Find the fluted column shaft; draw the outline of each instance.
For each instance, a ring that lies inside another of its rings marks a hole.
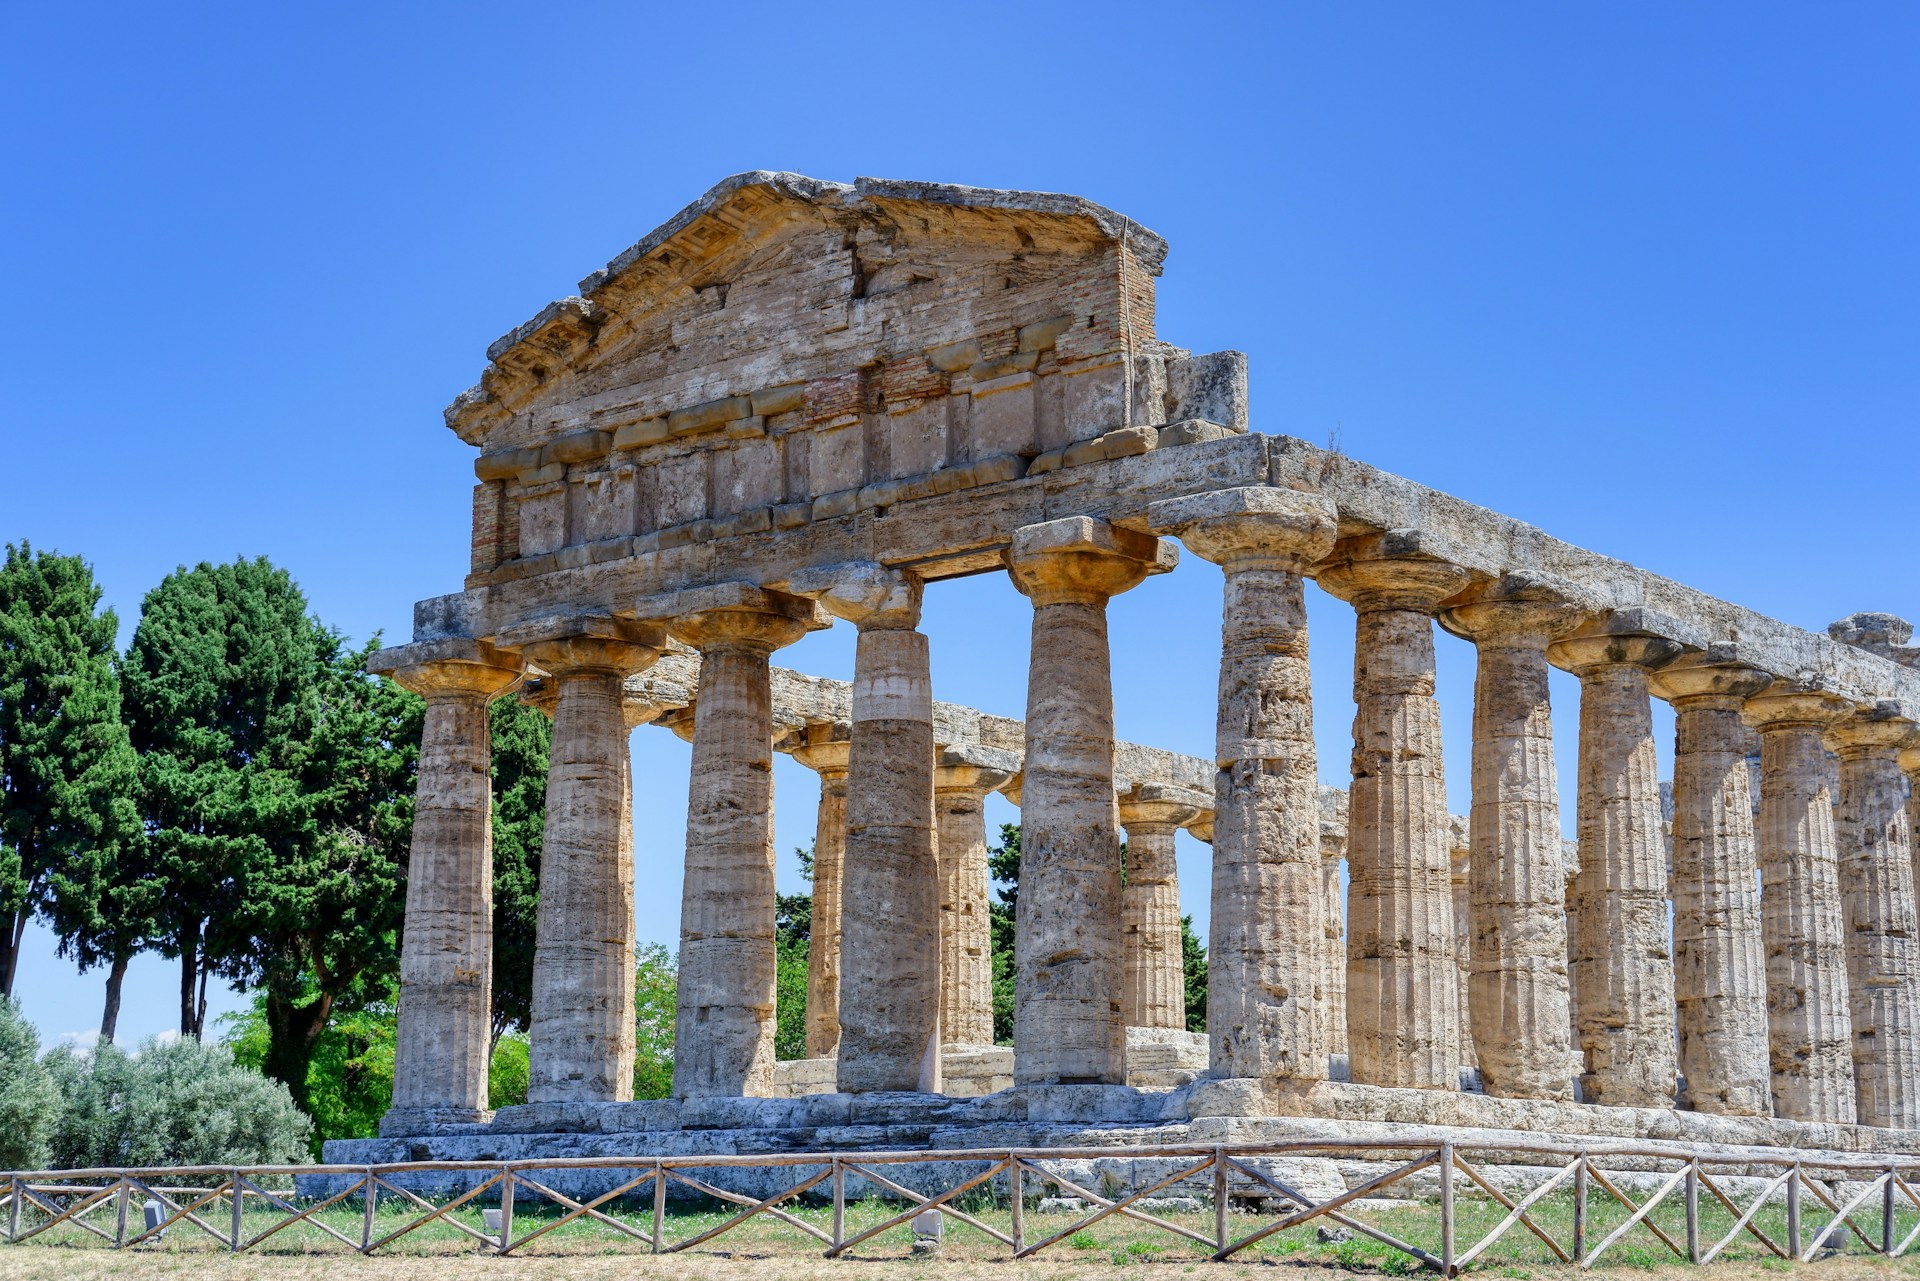
[[[1470,1011],[1471,949],[1471,851],[1461,832],[1454,832],[1450,857],[1451,867],[1450,876],[1455,932],[1458,1024],[1461,1038],[1462,1066],[1478,1068],[1478,1060],[1473,1041]]]
[[[1679,1063],[1694,1110],[1731,1115],[1769,1115],[1771,1074],[1766,989],[1747,751],[1748,733],[1741,720],[1742,701],[1765,688],[1771,678],[1748,667],[1689,662],[1660,671],[1655,685],[1675,708],[1673,871],[1675,984],[1679,1031]]]
[[[1836,825],[1847,932],[1857,1113],[1860,1124],[1906,1129],[1920,1128],[1920,923],[1916,918],[1912,842],[1903,800],[1898,751],[1913,738],[1914,723],[1900,718],[1880,719],[1870,712],[1842,723],[1828,736],[1841,765]]]
[[[1856,1118],[1844,918],[1838,870],[1834,807],[1822,734],[1847,708],[1842,700],[1808,691],[1762,695],[1747,702],[1746,717],[1761,733],[1762,787],[1756,838],[1762,883],[1761,905],[1766,971],[1774,1114],[1792,1120],[1851,1124]]]
[[[631,1098],[635,1047],[633,862],[630,830],[623,838],[622,823],[631,821],[630,729],[624,705],[624,675],[648,666],[659,654],[658,644],[633,639],[639,632],[618,620],[602,619],[592,629],[523,642],[520,652],[552,677],[554,726],[547,782],[529,1033],[529,1102],[617,1101]]]
[[[821,788],[813,850],[812,906],[809,939],[806,1021],[806,1052],[809,1059],[834,1057],[840,1040],[841,917],[849,750],[849,742],[828,740],[796,747],[793,756],[818,774]]]
[[[1350,1072],[1354,1082],[1412,1088],[1457,1089],[1461,1056],[1449,842],[1432,618],[1437,603],[1465,586],[1466,573],[1449,564],[1433,560],[1353,559],[1322,569],[1321,585],[1354,604],[1356,611],[1352,785],[1349,802],[1346,1010]]]
[[[1322,961],[1329,1055],[1348,1054],[1346,991],[1345,897],[1340,874],[1341,853],[1327,849],[1323,841],[1321,871],[1324,928]]]
[[[772,1085],[776,983],[775,894],[770,657],[773,650],[800,638],[806,623],[765,600],[760,607],[714,608],[674,618],[670,630],[700,650],[701,662],[695,714],[681,917],[674,1084],[676,1098],[765,1095]]]
[[[1233,1078],[1326,1079],[1329,1059],[1324,904],[1311,681],[1302,575],[1333,546],[1336,518],[1325,496],[1280,489],[1245,488],[1155,503],[1148,514],[1153,527],[1176,533],[1193,552],[1222,566],[1224,577],[1208,985],[1208,1023],[1213,1074]]]
[[[941,915],[941,986],[940,1023],[943,1042],[989,1046],[994,1042],[991,943],[985,802],[986,794],[1005,781],[1008,773],[967,764],[942,764],[936,771],[935,803]]]
[[[413,821],[394,1061],[394,1086],[390,1124],[397,1133],[425,1132],[404,1121],[479,1121],[489,1110],[488,1076],[491,1022],[492,880],[489,701],[519,679],[518,667],[457,660],[388,668],[395,681],[426,698]]]
[[[1119,815],[1127,836],[1122,913],[1124,960],[1122,1015],[1125,1026],[1185,1029],[1186,1017],[1181,921],[1175,851],[1178,826],[1195,818],[1208,798],[1196,795],[1189,800],[1174,794],[1175,789],[1149,784],[1120,799]]]
[[[1587,1103],[1669,1109],[1675,1102],[1677,1064],[1665,836],[1647,671],[1675,659],[1682,647],[1657,636],[1602,634],[1569,638],[1550,649],[1550,657],[1580,678],[1578,817],[1579,868],[1569,892],[1570,974],[1576,1037],[1583,1061],[1582,1094]]]
[[[1473,604],[1449,613],[1450,623],[1471,636],[1479,650],[1475,694],[1470,886],[1472,926],[1470,996],[1473,1041],[1487,1093],[1507,1097],[1559,1099],[1571,1098],[1565,876],[1548,680],[1547,644],[1579,624],[1581,612],[1550,598],[1530,599],[1524,586],[1507,598]]]
[[[1007,557],[1011,578],[1034,604],[1022,784],[1022,882],[1016,925],[1015,1081],[1022,1084],[1124,1083],[1124,1034],[1120,1017],[1121,955],[1119,924],[1120,872],[1114,790],[1113,709],[1106,601],[1172,562],[1157,540],[1080,516],[1018,529]]]

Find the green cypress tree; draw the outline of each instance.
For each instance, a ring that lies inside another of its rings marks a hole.
[[[111,610],[99,610],[101,591],[82,558],[32,550],[25,542],[7,546],[0,567],[0,932],[0,997],[13,994],[24,927],[35,914],[47,915],[60,935],[63,949],[89,966],[100,960],[119,961],[109,985],[109,1007],[117,1005],[117,980],[144,931],[132,904],[116,903],[107,893],[116,869],[138,839],[138,816],[133,803],[135,761],[121,717],[121,691],[113,664],[118,622]]]
[[[238,886],[241,870],[289,840],[300,819],[299,781],[291,768],[292,745],[310,731],[318,656],[305,599],[286,573],[260,558],[178,570],[147,594],[122,670],[129,730],[140,757],[140,799],[147,832],[147,867],[165,888],[153,931],[160,949],[181,964],[180,1031],[198,1038],[204,1029],[207,974],[246,949]]]

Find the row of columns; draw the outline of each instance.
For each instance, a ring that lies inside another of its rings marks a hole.
[[[1475,587],[1434,541],[1406,530],[1340,540],[1332,504],[1314,494],[1258,486],[1154,503],[1147,522],[1224,570],[1208,1015],[1215,1075],[1321,1080],[1341,1016],[1355,1082],[1452,1090],[1470,1044],[1489,1094],[1570,1098],[1570,1049],[1579,1044],[1585,1098],[1624,1105],[1670,1106],[1678,1073],[1698,1110],[1920,1125],[1920,943],[1902,768],[1912,723],[1773,682],[1727,653],[1689,654],[1623,610],[1599,627],[1567,583],[1517,575]],[[859,628],[852,719],[844,743],[828,737],[795,749],[823,777],[815,927],[838,935],[809,974],[809,1054],[836,1055],[842,1090],[937,1089],[940,1042],[990,1038],[981,800],[1000,780],[974,762],[936,754],[918,579],[865,562],[796,574],[783,593],[732,583],[641,603],[642,624],[611,618],[550,620],[498,636],[499,650],[420,662],[394,674],[429,698],[415,866],[453,869],[411,881],[400,1057],[439,1047],[460,1058],[459,1087],[396,1096],[396,1108],[484,1105],[485,876],[472,870],[485,836],[484,700],[515,677],[514,652],[553,675],[555,735],[535,988],[531,1101],[625,1098],[632,1060],[632,857],[620,837],[629,796],[620,680],[654,659],[668,633],[701,651],[683,903],[675,1094],[762,1094],[771,1084],[774,976],[770,654],[835,614]],[[1034,610],[1024,764],[1022,903],[1017,917],[1016,1076],[1020,1083],[1121,1082],[1126,1023],[1183,1022],[1171,835],[1193,806],[1143,793],[1117,809],[1106,601],[1174,563],[1171,543],[1085,516],[1017,530],[1006,563]],[[1357,611],[1345,967],[1328,965],[1338,913],[1321,855],[1303,583],[1310,574]],[[1478,646],[1465,926],[1445,804],[1432,628],[1436,618]],[[1554,663],[1581,679],[1580,874],[1565,886],[1547,676]],[[1656,693],[1676,708],[1672,956],[1666,946],[1667,867],[1649,708]],[[1760,731],[1764,781],[1758,834],[1746,795],[1747,725]],[[1826,747],[1840,756],[1839,808],[1824,789]],[[1117,853],[1123,819],[1132,843],[1124,885]],[[1457,989],[1465,939],[1468,998]],[[450,1078],[439,1066],[402,1081]]]

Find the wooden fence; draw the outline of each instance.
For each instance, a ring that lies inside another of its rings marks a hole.
[[[1810,1159],[1786,1152],[1701,1154],[1677,1145],[1519,1143],[1490,1136],[1483,1142],[1308,1141],[1257,1145],[914,1151],[643,1158],[615,1157],[482,1162],[425,1161],[366,1166],[191,1167],[11,1172],[0,1176],[7,1242],[24,1245],[65,1224],[120,1249],[136,1248],[171,1229],[203,1235],[227,1251],[253,1250],[296,1224],[308,1224],[339,1248],[370,1255],[433,1223],[447,1224],[488,1254],[518,1254],[569,1222],[593,1222],[656,1254],[690,1250],[761,1218],[806,1235],[834,1258],[931,1211],[981,1232],[1016,1258],[1030,1257],[1115,1217],[1185,1240],[1206,1257],[1223,1261],[1287,1229],[1323,1220],[1380,1243],[1447,1277],[1456,1275],[1512,1232],[1530,1232],[1556,1260],[1589,1268],[1630,1238],[1654,1241],[1681,1261],[1709,1263],[1746,1236],[1774,1257],[1807,1261],[1851,1247],[1894,1258],[1913,1248],[1920,1225],[1898,1234],[1898,1216],[1920,1210],[1917,1158]],[[1362,1217],[1366,1199],[1414,1191],[1408,1181],[1431,1170],[1437,1195],[1439,1240],[1425,1245],[1398,1238]],[[1314,1158],[1375,1161],[1392,1167],[1356,1187],[1318,1200],[1257,1163],[1270,1158]],[[1168,1173],[1122,1195],[1106,1197],[1063,1173],[1060,1163],[1119,1159],[1164,1161]],[[736,1208],[724,1221],[676,1239],[669,1230],[668,1195],[676,1187]],[[634,1176],[590,1200],[571,1198],[535,1176],[563,1170],[618,1170]],[[1477,1190],[1506,1210],[1503,1219],[1470,1243],[1457,1240],[1462,1190]],[[793,1182],[757,1198],[719,1185],[727,1169],[794,1169]],[[1156,1209],[1168,1189],[1198,1191],[1212,1212],[1206,1228],[1178,1222]],[[1050,1187],[1084,1203],[1063,1225],[1051,1214],[1036,1231],[1028,1202]],[[937,1191],[914,1190],[899,1166],[980,1166]],[[876,1192],[899,1211],[855,1228],[848,1223],[849,1182],[860,1192]],[[1488,1174],[1489,1157],[1532,1167],[1540,1181],[1526,1191],[1504,1192]],[[405,1175],[450,1175],[471,1185],[434,1200],[404,1185]],[[1556,1191],[1572,1199],[1572,1227],[1550,1231],[1538,1209]],[[832,1198],[830,1228],[795,1213],[806,1195]],[[1230,1209],[1234,1199],[1261,1198],[1274,1213],[1252,1225]],[[1711,1242],[1703,1237],[1703,1195],[1732,1225]],[[1756,1222],[1763,1209],[1784,1200],[1785,1225],[1777,1240]],[[1595,1204],[1625,1217],[1598,1238],[1590,1228]],[[331,1181],[325,1196],[300,1198],[293,1179]],[[357,1211],[358,1232],[344,1231],[319,1216]],[[382,1199],[409,1217],[383,1230],[378,1221]],[[1005,1208],[1005,1229],[980,1217],[981,1201]],[[455,1216],[481,1208],[480,1228]],[[149,1226],[146,1204],[160,1206]],[[1666,1207],[1668,1228],[1653,1220]]]

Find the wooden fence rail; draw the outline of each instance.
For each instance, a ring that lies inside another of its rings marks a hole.
[[[1067,1242],[1107,1219],[1123,1219],[1192,1244],[1211,1259],[1225,1260],[1284,1231],[1322,1219],[1398,1252],[1445,1277],[1454,1277],[1515,1230],[1532,1234],[1555,1259],[1588,1269],[1638,1233],[1687,1263],[1710,1263],[1745,1236],[1780,1259],[1810,1261],[1854,1243],[1870,1253],[1899,1258],[1920,1240],[1920,1156],[1821,1157],[1753,1150],[1707,1154],[1676,1144],[1518,1142],[1490,1135],[1480,1142],[1313,1141],[1244,1145],[848,1152],[738,1156],[554,1158],[496,1162],[421,1161],[386,1164],[17,1171],[0,1174],[8,1244],[26,1244],[64,1225],[126,1250],[180,1228],[234,1252],[254,1249],[288,1228],[304,1224],[348,1250],[370,1255],[432,1224],[444,1224],[493,1255],[520,1252],[567,1224],[591,1222],[657,1254],[690,1250],[762,1218],[793,1229],[836,1257],[930,1212],[980,1233],[1018,1259]],[[1427,1191],[1410,1183],[1431,1171],[1439,1211],[1438,1242],[1405,1241],[1361,1216],[1370,1197]],[[1313,1157],[1379,1162],[1391,1168],[1356,1186],[1317,1200],[1259,1162]],[[1061,1162],[1164,1160],[1166,1172],[1113,1198],[1081,1185]],[[669,1188],[679,1188],[735,1208],[718,1224],[674,1240],[666,1211]],[[1049,1187],[1081,1201],[1085,1210],[1041,1235],[1029,1233],[1026,1202]],[[1202,1190],[1212,1203],[1211,1231],[1170,1219],[1154,1196],[1184,1187]],[[1460,1192],[1477,1190],[1506,1212],[1494,1227],[1461,1249]],[[614,1188],[584,1201],[553,1187],[555,1171],[632,1171]],[[850,1180],[903,1208],[857,1230],[847,1223]],[[793,1169],[795,1176],[768,1196],[723,1187],[727,1171]],[[1497,1163],[1527,1165],[1543,1177],[1516,1198],[1499,1187],[1486,1168]],[[933,1191],[915,1190],[902,1166],[977,1166]],[[1238,1228],[1228,1210],[1235,1192],[1279,1208],[1271,1220]],[[1540,1220],[1540,1207],[1556,1192],[1572,1197],[1572,1228],[1562,1237]],[[405,1184],[409,1175],[461,1175],[464,1187],[432,1198]],[[805,1195],[831,1196],[831,1228],[822,1228],[795,1212]],[[1763,1208],[1785,1199],[1785,1239],[1777,1241],[1756,1223]],[[1702,1193],[1732,1224],[1710,1244],[1703,1237]],[[968,1195],[1008,1210],[1006,1231],[961,1204]],[[320,1217],[358,1201],[359,1232],[344,1231]],[[1592,1244],[1595,1204],[1626,1216]],[[620,1218],[619,1202],[651,1198],[651,1221]],[[1658,1181],[1639,1201],[1622,1186],[1629,1172]],[[329,1183],[325,1194],[302,1198],[292,1180]],[[379,1232],[382,1199],[406,1218]],[[1806,1233],[1808,1196],[1827,1217]],[[1677,1201],[1682,1208],[1661,1227],[1654,1214]],[[1903,1235],[1898,1229],[1902,1212],[1917,1220]],[[1749,1182],[1743,1205],[1733,1176]],[[480,1228],[466,1220],[485,1202]]]

